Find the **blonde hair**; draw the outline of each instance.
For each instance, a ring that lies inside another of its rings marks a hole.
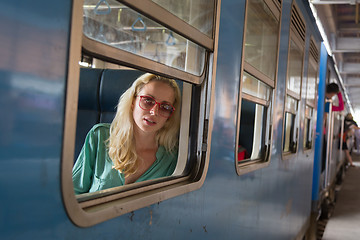
[[[181,96],[179,88],[175,80],[147,73],[135,80],[130,88],[123,93],[119,100],[115,117],[110,126],[110,136],[108,140],[108,153],[114,164],[114,168],[123,173],[126,177],[136,172],[139,164],[139,158],[136,152],[135,145],[135,141],[133,131],[134,122],[132,112],[132,102],[145,85],[152,81],[158,81],[166,83],[174,90],[175,99],[173,104],[175,108],[175,110],[171,117],[167,120],[165,124],[156,134],[156,140],[159,146],[161,145],[165,147],[166,151],[171,152],[175,150],[178,146],[178,138],[180,123],[180,112]]]

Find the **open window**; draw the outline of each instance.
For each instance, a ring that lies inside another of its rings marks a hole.
[[[271,147],[272,131],[272,111],[273,93],[275,86],[278,56],[279,28],[281,9],[281,1],[269,0],[259,1],[251,0],[247,2],[246,15],[245,37],[243,66],[242,73],[242,80],[240,83],[239,105],[237,129],[236,148],[236,170],[239,175],[267,166],[269,164]]]
[[[283,157],[286,158],[297,152],[299,135],[299,106],[301,98],[301,90],[303,78],[304,47],[305,43],[305,23],[295,3],[294,2],[292,9],[290,32],[288,62],[286,85],[286,90],[283,127]]]
[[[99,0],[74,0],[73,5],[73,13],[65,117],[62,166],[62,194],[69,217],[78,226],[87,227],[138,209],[196,189],[201,187],[205,179],[209,159],[208,130],[213,69],[210,67],[214,61],[215,41],[215,30],[218,24],[217,14],[219,10],[216,0],[190,1],[185,4],[170,4],[163,1]],[[176,80],[181,92],[180,123],[178,150],[175,169],[171,175],[117,186],[107,187],[102,178],[97,179],[99,187],[80,194],[75,194],[72,177],[72,169],[88,132],[96,124],[108,124],[113,121],[119,96],[143,73],[151,73]]]
[[[314,123],[315,125],[314,117],[315,113],[314,112],[316,108],[316,101],[318,81],[319,54],[319,48],[317,47],[313,38],[310,38],[309,59],[308,64],[308,68],[306,94],[306,100],[304,124],[304,130],[303,149],[306,150],[312,149],[313,145],[314,133]]]

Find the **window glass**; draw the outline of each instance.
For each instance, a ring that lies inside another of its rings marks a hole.
[[[261,105],[247,100],[242,98],[241,109],[240,130],[239,135],[238,158],[239,163],[251,160],[265,159],[267,143],[266,140],[270,136],[266,136],[267,122],[267,107]]]
[[[312,101],[310,102],[315,103],[316,93],[316,91],[317,71],[313,64],[311,64],[311,61],[309,61],[308,70],[307,88],[307,92],[306,96],[307,100]]]
[[[312,139],[313,135],[312,131],[312,124],[313,112],[313,108],[310,107],[306,105],[305,114],[304,134],[304,149],[311,149],[312,147]]]
[[[303,55],[302,51],[298,45],[291,38],[290,44],[290,48],[289,63],[288,72],[287,89],[288,89],[300,95],[301,90],[302,70]]]
[[[257,97],[264,100],[269,101],[271,89],[270,87],[257,79],[246,72],[244,72],[242,82],[242,92],[246,93],[253,96]]]
[[[294,113],[297,111],[298,104],[298,100],[297,100],[290,96],[287,96],[286,98],[285,109],[286,107],[287,111],[290,111]]]
[[[292,152],[290,153],[295,153],[296,152],[297,144],[297,134],[296,127],[297,129],[296,122],[296,115],[289,112],[286,112],[285,115],[284,133],[283,152],[285,153]]]
[[[215,5],[214,0],[151,0],[156,3],[189,24],[193,26],[202,32],[212,38],[213,21],[213,17],[214,9]]]
[[[307,143],[309,143],[310,131],[310,126],[311,126],[310,124],[311,120],[307,118],[305,118],[304,131],[304,149],[310,149],[311,147],[312,146]]]
[[[277,61],[278,41],[278,36],[279,26],[278,21],[264,1],[250,0],[248,3],[246,32],[245,55],[245,61],[274,81],[275,81],[275,77]]]
[[[205,61],[205,49],[175,33],[163,26],[142,15],[122,4],[114,0],[108,0],[104,2],[97,0],[85,0],[83,8],[84,20],[83,33],[89,38],[110,46],[142,56],[146,58],[193,74],[199,76],[203,73]]]
[[[312,118],[313,114],[313,108],[312,108],[307,105],[306,104],[305,112],[305,116],[309,118]]]

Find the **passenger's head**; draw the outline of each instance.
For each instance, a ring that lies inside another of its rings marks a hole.
[[[330,99],[331,98],[335,95],[340,91],[339,88],[339,86],[335,83],[331,83],[327,85],[326,88],[326,97]]]
[[[136,162],[137,157],[135,149],[134,131],[142,131],[148,133],[154,133],[157,143],[165,147],[167,151],[171,151],[178,147],[178,137],[180,122],[180,114],[181,96],[179,88],[175,80],[147,73],[135,80],[130,88],[121,96],[117,107],[117,111],[114,119],[111,125],[111,131],[109,141],[109,156],[113,161],[116,169],[130,174],[136,171]],[[125,167],[125,162],[133,162]]]
[[[179,88],[175,80],[147,73],[139,77],[125,93],[121,97],[119,101],[117,113],[114,121],[119,120],[118,118],[127,118],[130,124],[134,125],[144,131],[157,131],[160,136],[169,132],[176,134],[179,126],[181,97]],[[146,104],[154,104],[156,100],[161,106],[157,103],[152,107]],[[153,120],[157,124],[151,124]],[[148,120],[144,124],[143,120]],[[144,119],[138,119],[139,117]],[[145,107],[144,104],[139,103],[145,103]]]
[[[351,113],[348,113],[345,117],[346,120],[353,120],[353,117]]]

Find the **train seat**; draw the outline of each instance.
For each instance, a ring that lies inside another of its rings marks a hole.
[[[78,101],[78,109],[77,118],[75,151],[74,155],[76,159],[82,147],[83,143],[88,131],[90,130],[92,126],[99,122],[100,117],[99,98],[99,93],[100,81],[103,69],[97,69],[81,68],[80,71],[79,96]]]
[[[101,80],[99,94],[100,116],[100,123],[111,123],[116,113],[116,107],[118,103],[119,98],[131,85],[138,77],[144,73],[140,71],[134,70],[113,70],[107,69],[103,72]]]

